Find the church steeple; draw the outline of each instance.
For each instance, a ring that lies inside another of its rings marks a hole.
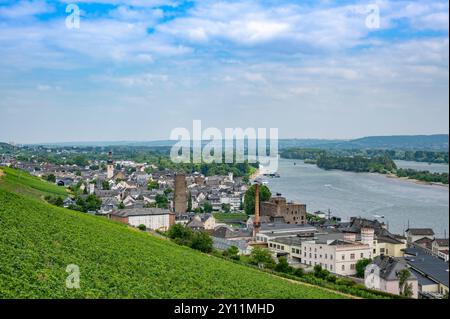
[[[112,154],[111,150],[108,154],[107,167],[107,178],[109,179],[113,178],[114,174],[114,163],[112,158]]]

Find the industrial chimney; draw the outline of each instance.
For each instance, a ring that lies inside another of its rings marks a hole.
[[[259,233],[261,225],[260,218],[259,191],[259,186],[260,186],[257,182],[255,185],[255,212],[253,230],[253,237],[257,237],[255,236]]]

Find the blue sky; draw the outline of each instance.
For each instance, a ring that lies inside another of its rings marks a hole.
[[[448,133],[449,74],[448,63],[448,1],[341,1],[245,0],[241,1],[113,0],[32,0],[22,1],[0,0],[0,141],[35,142],[168,139],[173,128],[182,127],[191,128],[193,119],[201,119],[204,127],[231,127],[278,128],[280,137],[315,138],[350,138],[371,135]],[[66,24],[66,5],[75,3],[81,10],[80,29],[67,29]],[[379,27],[366,23],[375,6],[379,11]]]

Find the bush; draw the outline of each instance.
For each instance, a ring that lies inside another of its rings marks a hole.
[[[142,231],[146,231],[146,226],[144,224],[140,224],[138,227],[138,229]]]
[[[296,270],[295,268],[294,275],[298,277],[303,277],[305,274],[305,270],[302,268],[297,268]]]
[[[288,273],[292,273],[293,271],[292,267],[290,266],[286,258],[286,257],[283,256],[279,258],[279,262],[276,264],[275,269],[277,272]]]
[[[194,233],[191,243],[191,245],[190,243],[191,248],[201,251],[205,253],[209,253],[212,252],[213,248],[213,241],[211,237],[206,232],[202,231]]]
[[[260,266],[261,264],[264,268],[268,268],[271,269],[275,268],[275,262],[272,257],[270,253],[267,249],[257,247],[252,250],[250,258],[250,262],[251,264]]]

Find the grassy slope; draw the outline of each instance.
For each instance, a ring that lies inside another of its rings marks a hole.
[[[51,206],[39,200],[11,193],[9,181],[23,194],[23,189],[31,188],[34,198],[41,190],[46,193],[55,191],[27,179],[33,186],[28,185],[22,188],[8,169],[0,184],[0,298],[216,298],[342,298],[342,296],[322,289],[289,282],[247,267],[221,260],[126,227],[105,219]],[[81,272],[81,289],[67,289],[64,283],[68,274],[64,271],[69,264],[78,264]]]
[[[31,175],[23,171],[5,167],[0,167],[1,175],[3,175],[0,179],[0,188],[10,191],[15,193],[22,194],[28,197],[38,198],[42,198],[47,195],[56,196],[66,197],[68,193],[65,188],[56,185],[45,181],[37,177]]]

